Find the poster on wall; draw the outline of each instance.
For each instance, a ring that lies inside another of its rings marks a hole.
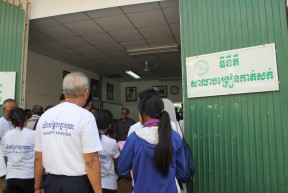
[[[233,50],[186,58],[187,88],[188,98],[192,98],[210,96],[236,94],[245,93],[260,92],[275,91],[279,90],[277,67],[275,49],[275,43]]]
[[[0,105],[2,105],[5,100],[9,98],[10,98],[14,99],[15,95],[15,88],[16,76],[16,72],[0,72]]]

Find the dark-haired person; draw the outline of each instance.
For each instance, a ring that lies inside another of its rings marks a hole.
[[[27,120],[31,118],[32,116],[32,110],[30,109],[25,109],[26,118]]]
[[[24,127],[26,123],[26,117],[25,112],[22,108],[17,108],[9,111],[9,119],[14,128],[14,129],[8,131],[4,137],[2,142],[6,148],[6,154],[8,159],[7,166],[7,172],[6,176],[7,182],[7,193],[14,193],[18,192],[29,193],[34,193],[34,163],[35,153],[34,149],[35,139],[35,131]]]
[[[184,176],[185,172],[185,161],[183,147],[181,137],[176,132],[171,129],[170,118],[168,113],[164,109],[164,104],[161,98],[157,96],[147,96],[142,99],[139,104],[139,120],[144,127],[132,133],[128,138],[119,158],[118,165],[118,171],[120,175],[128,175],[131,169],[133,170],[134,184],[134,193],[174,193],[178,192],[175,178],[180,178]]]
[[[89,111],[91,111],[91,110],[93,106],[92,102],[93,98],[92,94],[90,92],[89,95],[86,101],[86,102],[83,107],[84,108]]]
[[[147,89],[139,93],[140,102],[144,97],[149,96],[160,96],[158,91],[152,88],[153,89]],[[132,133],[138,129],[143,127],[143,126],[140,122],[139,120],[138,122],[134,124],[130,127],[128,132],[128,136]]]
[[[65,97],[63,93],[62,93],[59,98],[59,103],[61,103],[65,102]]]
[[[94,116],[95,116],[95,115],[97,111],[93,106],[90,111]]]
[[[44,112],[45,112],[51,108],[55,107],[53,106],[55,105],[47,105],[44,110]]]
[[[111,126],[111,124],[113,120],[111,112],[107,110],[100,110],[96,112],[95,116],[98,129],[100,133],[101,142],[103,150],[98,152],[99,159],[101,164],[101,179],[102,189],[103,193],[117,193],[117,181],[118,177],[115,172],[114,164],[114,160],[116,160],[120,154],[116,140],[112,139],[105,135],[108,130]]]

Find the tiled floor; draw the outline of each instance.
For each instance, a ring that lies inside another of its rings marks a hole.
[[[116,192],[121,193],[131,193],[132,186],[131,182],[132,183],[131,179],[129,182],[127,179],[128,178],[123,178],[119,180],[118,183],[118,191]]]

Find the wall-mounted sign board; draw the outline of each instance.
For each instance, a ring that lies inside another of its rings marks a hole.
[[[275,48],[275,44],[270,44],[233,50],[186,58],[187,86],[188,98],[192,98],[210,96],[235,94],[257,92],[275,91],[279,89],[277,68]]]
[[[10,98],[14,99],[15,97],[15,88],[16,76],[16,72],[0,72],[0,105],[2,105],[4,100]]]

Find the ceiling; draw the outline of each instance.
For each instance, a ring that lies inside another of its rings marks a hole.
[[[140,81],[147,80],[166,80],[181,79],[181,58],[180,51],[161,53],[129,56],[126,50],[171,46],[178,45],[180,49],[180,31],[179,8],[178,0],[167,0],[165,1],[141,4],[110,8],[62,15],[32,20],[30,21],[29,42],[29,50],[42,54],[47,56],[88,70],[116,80],[120,82],[136,81],[124,72],[128,69],[133,71],[141,76]],[[144,71],[145,65],[145,61],[147,61],[149,71]]]

